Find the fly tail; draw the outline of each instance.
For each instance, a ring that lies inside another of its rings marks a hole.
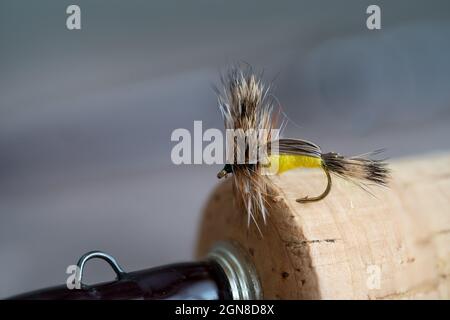
[[[321,155],[325,169],[327,169],[331,172],[345,179],[356,180],[362,183],[374,184],[384,186],[386,186],[390,178],[390,171],[387,166],[387,163],[383,160],[377,160],[369,158],[383,151],[384,150],[378,150],[368,154],[352,157],[346,157],[334,152],[326,153]]]

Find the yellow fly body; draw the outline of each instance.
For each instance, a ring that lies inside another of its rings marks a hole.
[[[276,168],[276,162],[278,162],[278,169],[277,173],[280,174],[287,171],[298,168],[322,168],[323,161],[320,157],[302,155],[288,154],[280,154],[278,155],[271,155],[270,160],[271,166]]]

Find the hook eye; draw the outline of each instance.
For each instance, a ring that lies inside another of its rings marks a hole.
[[[96,258],[101,259],[105,261],[109,264],[116,274],[116,280],[118,280],[122,279],[125,274],[125,272],[120,266],[115,259],[115,258],[108,254],[101,251],[92,251],[83,255],[79,260],[77,264],[79,271],[77,274],[76,279],[79,283],[83,285],[82,280],[83,273],[86,262],[91,259]]]
[[[217,174],[217,178],[220,179],[227,176],[228,172],[226,170],[222,170]]]
[[[224,168],[217,174],[217,177],[220,179],[224,177],[227,177],[227,175],[232,173],[233,171],[232,166],[229,164],[225,164]]]

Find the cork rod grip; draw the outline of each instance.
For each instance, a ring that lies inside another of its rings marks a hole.
[[[392,161],[392,179],[388,188],[370,187],[371,195],[352,183],[338,178],[334,178],[332,190],[326,199],[313,203],[302,204],[295,201],[299,197],[318,194],[324,187],[325,181],[321,172],[314,170],[297,170],[272,177],[280,191],[280,196],[270,203],[268,223],[259,220],[262,236],[254,225],[247,227],[247,215],[234,205],[231,179],[227,179],[216,188],[207,203],[199,231],[196,254],[200,259],[217,241],[234,241],[244,248],[256,268],[261,283],[264,299],[376,299],[431,298],[450,299],[450,154],[444,154]]]

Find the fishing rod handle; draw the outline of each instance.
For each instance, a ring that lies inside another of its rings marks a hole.
[[[205,259],[195,262],[177,263],[134,272],[125,272],[112,256],[100,251],[89,252],[82,256],[77,264],[77,270],[74,283],[78,283],[79,287],[72,288],[66,285],[52,287],[18,295],[10,298],[16,300],[128,300],[132,299],[137,300],[228,300],[257,299],[262,298],[258,279],[253,267],[239,249],[233,244],[222,242],[215,245]],[[101,259],[106,261],[116,273],[116,277],[114,281],[91,285],[83,284],[83,275],[86,262],[92,259]]]

